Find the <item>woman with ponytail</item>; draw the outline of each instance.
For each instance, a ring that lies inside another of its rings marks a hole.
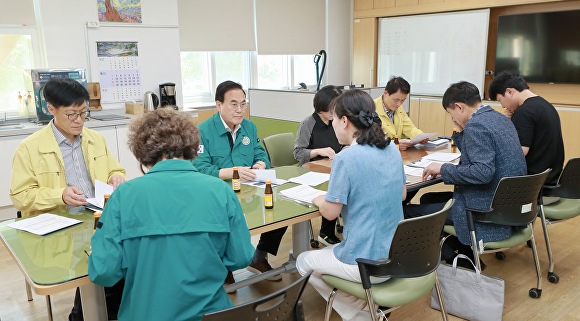
[[[345,222],[342,243],[319,250],[303,252],[297,259],[297,269],[303,275],[313,270],[309,281],[326,300],[332,290],[321,278],[321,274],[331,274],[347,280],[361,282],[356,258],[379,259],[388,257],[393,236],[399,221],[403,219],[402,201],[406,196],[405,177],[401,156],[396,146],[386,139],[372,99],[367,93],[356,89],[345,92],[333,100],[333,127],[340,144],[351,145],[335,156],[333,160],[327,195],[315,198],[312,203],[319,208],[321,215],[329,220],[335,219],[341,213]],[[338,292],[332,305],[343,320],[370,320],[370,315],[366,302],[343,292]],[[373,282],[380,283],[386,279],[371,278]]]

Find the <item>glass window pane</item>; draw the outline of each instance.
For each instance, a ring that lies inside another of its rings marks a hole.
[[[198,96],[210,96],[210,80],[209,57],[209,53],[205,52],[181,52],[181,61],[182,83],[184,98]]]
[[[286,56],[280,55],[258,55],[257,59],[258,81],[258,88],[273,89],[288,88],[287,77],[287,62]]]
[[[34,100],[32,96],[28,97],[32,90],[32,82],[30,76],[30,69],[34,69],[34,62],[32,42],[32,37],[29,35],[12,35],[0,34],[0,111],[5,112],[18,112],[19,116],[34,116]]]
[[[250,83],[249,58],[249,54],[246,52],[214,52],[215,76],[215,84],[216,86],[222,82],[227,80],[231,80],[240,83],[246,90]]]
[[[303,82],[308,86],[317,84],[316,64],[314,62],[314,55],[297,55],[293,56],[294,61],[293,66],[293,74],[294,74],[292,87],[299,87],[299,83]],[[321,59],[319,65],[320,73],[322,70],[322,66],[323,60]]]

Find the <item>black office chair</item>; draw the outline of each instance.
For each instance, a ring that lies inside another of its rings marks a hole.
[[[51,304],[51,300],[50,295],[47,295],[46,297],[45,295],[47,307],[48,319],[50,321],[54,320],[53,319]],[[28,301],[32,301],[33,299],[31,288],[27,281],[25,279],[25,287]],[[22,218],[22,213],[21,211],[17,211],[17,213],[16,217],[18,218]]]
[[[266,136],[263,140],[263,144],[268,155],[271,167],[287,166],[296,165],[297,161],[293,155],[294,143],[295,139],[293,134],[289,132]],[[311,222],[309,220],[310,234],[310,246],[313,248],[319,248],[319,242],[314,238],[314,234]]]
[[[489,210],[466,209],[468,226],[470,233],[471,245],[476,265],[481,271],[481,264],[479,258],[478,243],[476,235],[476,222],[512,226],[514,230],[512,236],[500,241],[484,243],[483,253],[499,252],[529,242],[531,246],[537,277],[537,287],[529,289],[529,296],[533,298],[540,298],[542,291],[541,273],[533,231],[533,223],[538,213],[538,200],[541,190],[550,170],[550,169],[538,174],[513,177],[505,177],[501,179],[497,187]],[[449,234],[456,235],[454,226],[445,226],[444,231]]]
[[[557,185],[553,186],[544,186],[543,192],[543,196],[559,198],[555,202],[545,205],[542,197],[539,198],[539,203],[540,209],[539,214],[543,230],[549,262],[548,277],[548,281],[552,283],[559,283],[559,276],[554,271],[554,261],[552,255],[551,245],[547,228],[547,222],[552,224],[570,219],[580,215],[580,158],[574,158],[569,160],[560,175]]]
[[[277,320],[292,320],[296,321],[303,320],[303,311],[299,300],[309,278],[311,273],[308,273],[295,281],[291,284],[275,292],[257,300],[227,309],[203,315],[202,321],[229,321],[233,320],[242,321],[253,321],[258,320],[262,321]]]
[[[322,280],[333,287],[326,306],[325,321],[330,320],[333,301],[338,290],[348,293],[367,302],[373,321],[376,321],[377,315],[372,311],[378,311],[377,307],[389,307],[381,311],[386,314],[401,306],[415,301],[431,292],[435,285],[441,309],[442,320],[447,320],[447,315],[439,282],[437,278],[436,270],[440,262],[440,237],[447,214],[454,201],[450,200],[439,212],[427,215],[400,221],[393,238],[388,258],[377,260],[370,260],[362,258],[356,259],[358,265],[362,283],[345,280],[331,275],[322,275]],[[370,276],[379,277],[390,277],[387,281],[371,285]]]

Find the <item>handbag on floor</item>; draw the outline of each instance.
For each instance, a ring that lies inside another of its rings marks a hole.
[[[504,302],[504,280],[499,278],[482,275],[473,262],[465,255],[459,254],[454,259],[452,265],[441,263],[437,269],[437,274],[442,290],[445,306],[448,313],[472,321],[494,321],[501,320]],[[459,258],[468,260],[474,267],[475,271],[456,266]],[[435,289],[433,289],[431,299],[431,307],[438,310],[440,309]]]

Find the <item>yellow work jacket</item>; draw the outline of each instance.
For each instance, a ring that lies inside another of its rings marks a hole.
[[[401,105],[394,113],[394,124],[387,115],[384,110],[382,102],[382,96],[381,96],[374,100],[377,113],[382,122],[382,128],[385,133],[386,137],[394,138],[395,135],[402,139],[411,139],[423,132],[414,125],[404,109]]]
[[[10,196],[15,208],[22,211],[23,217],[45,212],[54,208],[65,205],[62,199],[62,194],[67,185],[63,157],[50,124],[44,128],[24,139],[19,145],[13,158],[12,175],[10,191]],[[117,160],[107,148],[105,139],[99,132],[83,127],[81,144],[85,162],[94,185],[95,178],[108,183],[110,176],[117,175],[125,176],[125,171]]]

